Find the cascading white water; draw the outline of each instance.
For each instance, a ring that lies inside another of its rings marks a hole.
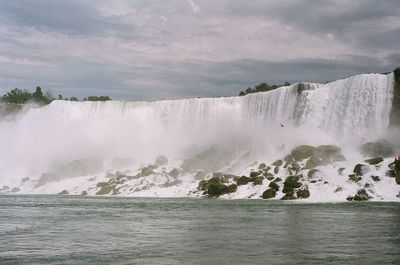
[[[79,102],[55,101],[46,107],[33,109],[11,121],[0,122],[0,184],[28,176],[37,176],[50,169],[54,163],[61,163],[83,158],[95,158],[104,161],[111,161],[117,158],[130,158],[138,164],[153,160],[157,155],[165,154],[169,157],[182,159],[216,145],[232,155],[236,152],[240,155],[249,151],[255,156],[268,156],[269,153],[288,148],[295,144],[340,141],[344,138],[357,136],[367,139],[375,138],[384,133],[388,125],[393,93],[393,75],[365,74],[325,84],[296,84],[267,92],[251,94],[241,97],[209,98],[195,98],[180,100],[167,100],[151,102]]]

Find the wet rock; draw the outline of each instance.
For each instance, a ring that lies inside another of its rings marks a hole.
[[[254,179],[253,184],[256,185],[262,185],[262,184],[264,177],[260,176],[258,176]]]
[[[314,156],[311,157],[311,158],[307,160],[305,167],[302,169],[309,169],[314,168],[318,166],[322,165],[322,160]]]
[[[228,185],[228,191],[227,189],[228,193],[232,193],[237,191],[237,185],[235,184],[230,184],[232,185]]]
[[[366,157],[377,157],[381,156],[385,158],[390,157],[394,155],[394,151],[393,147],[388,141],[384,140],[379,140],[381,141],[367,143],[361,146],[360,150],[362,154]]]
[[[226,193],[228,193],[228,187],[225,185],[218,182],[210,182],[208,188],[208,195],[213,196],[213,197],[222,195]]]
[[[360,164],[358,164],[354,167],[353,172],[355,173],[360,176],[361,176],[370,171],[370,167],[366,165]]]
[[[267,165],[265,163],[261,163],[258,167],[258,169],[263,169],[267,168]]]
[[[250,173],[250,179],[254,178],[260,175],[261,173],[258,171],[253,171],[251,172]]]
[[[301,198],[305,199],[310,197],[310,191],[307,189],[301,189],[303,190],[298,190],[296,194],[297,194],[297,198]]]
[[[115,186],[111,185],[109,184],[111,183],[105,182],[99,182],[98,184],[97,182],[97,187],[100,187],[100,190],[95,194],[98,195],[104,195],[109,194],[113,192],[114,194],[114,190]]]
[[[301,169],[300,165],[298,163],[294,162],[290,165],[289,170],[293,172],[293,174],[294,174],[298,175],[296,174],[300,173]]]
[[[270,176],[266,177],[267,180],[271,181],[275,179],[274,176]]]
[[[397,172],[395,176],[395,180],[398,185],[400,185],[400,172]]]
[[[168,164],[168,158],[165,156],[162,155],[157,157],[155,163],[153,164],[157,167],[163,166]]]
[[[275,167],[274,170],[274,174],[278,174],[279,172],[279,167]]]
[[[180,175],[180,170],[176,168],[173,168],[167,175],[175,179],[176,178]],[[195,176],[195,180],[198,172],[199,173],[198,171]],[[202,177],[201,179],[203,179]]]
[[[350,181],[352,181],[356,183],[360,181],[362,178],[363,177],[353,174],[352,174],[348,176]]]
[[[371,197],[372,199],[372,197],[368,195],[367,191],[365,189],[359,190],[352,200],[357,201],[366,201],[370,199]]]
[[[81,196],[87,196],[88,195],[87,191],[82,191]]]
[[[308,158],[312,156],[315,150],[315,147],[308,145],[301,145],[292,150],[291,154],[294,160],[300,161],[301,160]]]
[[[339,188],[336,188],[334,192],[337,193],[343,191],[343,188],[341,187],[337,187]]]
[[[382,162],[383,162],[383,158],[381,157],[376,157],[374,158],[369,159],[363,161],[367,163],[370,165],[376,165]]]
[[[62,195],[69,195],[69,192],[66,190],[64,190],[59,193],[57,194]]]
[[[292,155],[290,154],[284,157],[284,161],[289,164],[295,161],[294,160],[294,159]]]
[[[395,169],[395,164],[397,163],[394,162],[390,162],[392,163],[388,164],[388,167],[393,170]]]
[[[371,179],[372,177],[373,181],[377,182],[380,181],[380,177],[378,176],[372,176]]]
[[[282,200],[295,200],[296,198],[294,192],[289,192],[285,194],[281,199]]]
[[[308,178],[311,179],[317,177],[321,175],[321,172],[319,170],[315,169],[310,169],[308,173],[307,174]]]
[[[284,187],[287,188],[299,188],[303,185],[299,182],[299,176],[290,176],[288,177],[287,177],[284,183]]]
[[[263,199],[267,199],[274,198],[276,195],[276,191],[274,189],[271,188],[267,189],[267,190],[263,192],[262,197]]]
[[[389,177],[394,178],[396,173],[395,174],[395,170],[388,170],[385,172],[385,176]]]
[[[275,190],[275,191],[279,191],[280,187],[279,186],[276,182],[272,181],[274,182],[270,182],[269,187]]]
[[[242,176],[238,178],[237,181],[236,180],[238,186],[243,185],[245,185],[249,183],[250,182],[250,178],[245,176]]]
[[[224,184],[229,183],[229,180],[227,176],[224,175],[220,177],[220,182],[222,183],[226,183]]]
[[[273,165],[271,166],[278,167],[283,165],[283,161],[281,160],[277,160],[271,164]]]
[[[278,177],[273,181],[278,182],[282,181],[283,180],[279,177]]]
[[[143,177],[148,176],[154,173],[153,170],[154,169],[150,166],[146,166],[148,167],[143,167],[140,174]]]
[[[198,185],[197,189],[203,191],[204,191],[208,189],[208,182],[205,180],[201,180]]]

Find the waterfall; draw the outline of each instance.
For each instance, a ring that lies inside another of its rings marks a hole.
[[[0,122],[0,146],[0,169],[3,179],[40,173],[47,170],[53,164],[80,158],[95,157],[104,161],[119,158],[130,158],[136,161],[145,163],[160,154],[183,158],[196,148],[205,150],[210,146],[219,144],[231,152],[239,148],[257,149],[259,155],[263,153],[268,146],[279,146],[291,140],[299,142],[304,139],[312,143],[319,134],[328,135],[330,140],[356,136],[365,139],[375,138],[384,133],[388,127],[392,101],[394,81],[393,74],[363,74],[325,84],[300,83],[278,88],[272,91],[256,93],[238,97],[206,98],[194,98],[178,100],[166,100],[151,102],[121,102],[117,101],[99,102],[74,102],[57,100],[42,108],[34,108],[14,119]],[[301,136],[301,127],[312,132]]]

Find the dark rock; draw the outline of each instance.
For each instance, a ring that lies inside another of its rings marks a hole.
[[[87,191],[82,191],[81,196],[87,196],[88,195]]]
[[[264,174],[268,173],[269,171],[270,169],[271,171],[271,167],[269,166],[267,166],[267,167],[263,169]]]
[[[396,161],[392,162],[389,164],[388,165],[389,168],[393,170],[395,169],[396,162],[394,162]]]
[[[275,167],[274,170],[274,174],[278,174],[279,172],[279,167]]]
[[[345,199],[348,201],[353,201],[354,199],[354,197],[353,196],[349,196]]]
[[[266,177],[267,180],[271,181],[275,179],[274,176],[270,176]]]
[[[176,178],[180,175],[180,170],[176,168],[172,169],[170,172],[169,171],[167,175],[175,179]],[[197,180],[196,178],[197,174],[195,176],[196,181]]]
[[[381,141],[367,143],[361,146],[360,150],[362,154],[366,157],[377,157],[381,156],[385,158],[390,157],[394,155],[394,151],[393,147],[388,141],[384,140],[379,140]]]
[[[365,183],[364,187],[367,188],[369,188],[371,185],[372,184],[366,183]]]
[[[110,194],[112,192],[114,193],[115,186],[110,184],[111,183],[105,182],[99,182],[98,184],[97,182],[97,187],[100,187],[100,190],[95,194],[98,195],[103,195]]]
[[[260,175],[261,173],[258,171],[253,171],[251,172],[250,173],[250,178],[254,178]]]
[[[311,180],[310,183],[316,183],[318,181],[316,180]]]
[[[299,188],[303,185],[299,182],[299,176],[290,176],[288,177],[287,177],[284,183],[284,187],[287,188]]]
[[[343,188],[341,187],[337,187],[339,188],[336,188],[334,192],[336,193],[339,192],[343,191]]]
[[[294,200],[297,198],[294,196],[294,192],[288,192],[290,193],[286,193],[281,199],[282,200]]]
[[[265,163],[261,163],[258,167],[258,169],[263,169],[267,168],[267,167]]]
[[[350,181],[352,181],[356,183],[360,181],[362,178],[363,177],[353,174],[352,174],[348,176]]]
[[[279,186],[276,182],[272,181],[274,182],[270,182],[269,187],[275,190],[275,191],[279,191],[280,187]]]
[[[312,156],[306,163],[305,167],[302,169],[309,169],[314,168],[323,164],[321,159],[318,158],[314,156]]]
[[[271,166],[278,167],[283,165],[283,161],[281,160],[277,160],[271,164],[273,165]]]
[[[354,197],[353,200],[356,201],[366,201],[370,199],[371,198],[373,197],[369,196],[365,189],[362,189],[361,191],[360,189]]]
[[[167,157],[166,157],[162,155],[162,156],[157,157],[155,162],[155,166],[158,167],[163,166],[168,164],[168,160]]]
[[[301,168],[299,164],[295,162],[291,164],[289,170],[293,171],[294,174],[298,174],[301,170]]]
[[[217,196],[224,195],[222,194],[228,193],[228,186],[225,185],[215,181],[213,182],[209,182],[208,191],[208,195],[213,196],[211,197]]]
[[[297,198],[308,198],[310,197],[310,193],[308,189],[304,189],[302,190],[298,190],[296,194],[297,194]]]
[[[385,173],[386,176],[389,177],[394,178],[396,174],[395,171],[396,170],[387,170]]]
[[[64,190],[59,193],[57,194],[62,195],[69,195],[69,192],[66,190]]]
[[[298,161],[308,158],[312,156],[314,151],[315,151],[315,147],[308,145],[301,145],[292,150],[291,154],[293,158],[294,159]]]
[[[261,176],[258,176],[254,179],[253,184],[256,185],[262,185],[263,179],[265,179]]]
[[[400,172],[397,172],[395,176],[395,180],[398,185],[400,185]]]
[[[329,184],[329,182],[328,181],[324,181],[324,184]]]
[[[378,176],[372,176],[372,179],[376,182],[380,181],[380,177]]]
[[[232,193],[237,191],[237,185],[235,184],[231,184],[230,186],[229,184],[227,191],[228,193]]]
[[[250,179],[251,178],[244,176],[242,176],[238,178],[236,182],[237,182],[237,185],[245,185],[249,183]]]
[[[148,167],[143,167],[140,174],[143,177],[148,176],[154,173],[153,170],[154,169],[150,166],[146,166]]]
[[[358,164],[354,167],[353,172],[355,173],[360,176],[361,176],[370,171],[370,167],[366,165],[360,164]]]
[[[365,160],[363,161],[371,165],[376,165],[382,162],[383,160],[383,158],[381,157],[375,157],[377,158],[373,158]]]
[[[275,182],[279,182],[283,180],[282,179],[278,177],[275,179]]]
[[[276,195],[276,191],[274,189],[271,188],[267,189],[267,190],[263,192],[262,197],[263,199],[267,199],[274,198]]]

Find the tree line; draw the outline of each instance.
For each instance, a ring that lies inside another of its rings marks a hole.
[[[2,96],[0,98],[0,102],[20,104],[23,104],[31,102],[36,103],[42,105],[46,105],[50,103],[56,99],[52,94],[50,90],[48,90],[43,94],[42,88],[38,86],[33,93],[28,90],[16,88],[12,89]],[[83,101],[107,101],[112,99],[108,96],[90,96],[83,98]],[[77,97],[64,98],[62,95],[58,95],[58,100],[80,101]]]
[[[270,85],[267,83],[262,83],[258,85],[257,85],[253,88],[249,87],[245,90],[244,91],[240,91],[239,96],[243,96],[252,93],[263,92],[273,90],[279,87],[284,86],[288,86],[291,84],[288,82],[286,82],[282,85]]]

